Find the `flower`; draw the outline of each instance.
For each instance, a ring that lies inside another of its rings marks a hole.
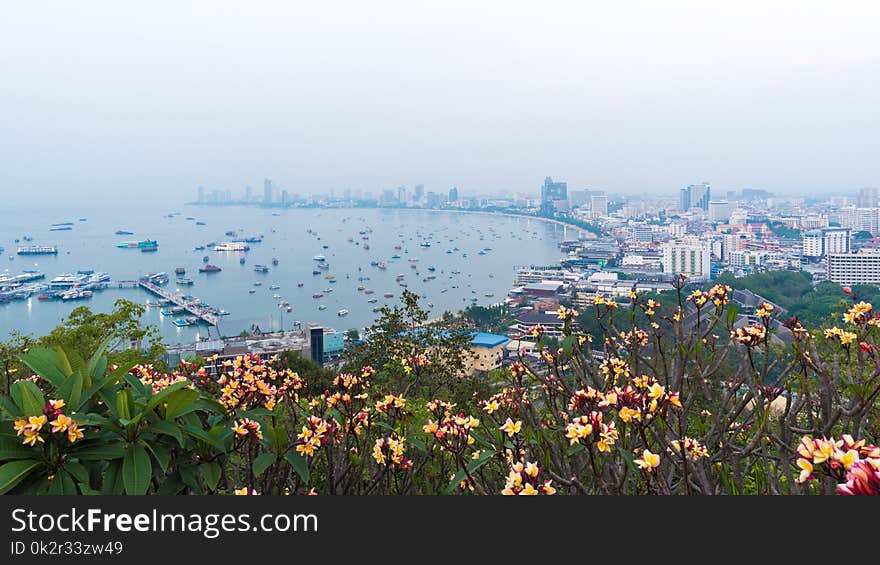
[[[502,425],[500,429],[506,433],[507,433],[508,437],[512,437],[516,434],[520,432],[522,426],[522,422],[518,420],[515,422],[508,417],[504,425]]]
[[[72,422],[69,426],[67,430],[68,434],[68,439],[70,443],[74,443],[75,441],[84,437],[82,430],[78,426],[77,422]]]
[[[246,436],[251,433],[257,440],[262,439],[261,424],[248,418],[244,418],[240,422],[236,421],[233,422],[233,430],[237,436]]]
[[[880,495],[880,459],[865,459],[854,464],[848,471],[846,476],[847,482],[837,486],[837,493],[844,495]]]
[[[234,495],[239,496],[247,496],[249,495],[254,496],[260,494],[254,489],[250,489],[246,487],[241,488],[234,490]]]
[[[660,462],[660,456],[651,452],[647,449],[643,449],[642,458],[634,460],[641,470],[651,471],[659,466]]]
[[[857,339],[857,335],[854,333],[846,331],[836,327],[825,329],[823,333],[826,338],[838,340],[842,347],[847,347]]]
[[[72,418],[69,417],[63,414],[59,414],[57,418],[49,423],[52,427],[52,433],[62,432],[66,432],[68,428],[73,422]]]

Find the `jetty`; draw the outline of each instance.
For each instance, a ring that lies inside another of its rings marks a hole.
[[[218,324],[220,317],[211,309],[204,307],[193,301],[186,300],[181,296],[168,291],[151,282],[147,279],[139,279],[138,285],[149,292],[158,296],[182,308],[187,312],[208,324],[214,326]]]

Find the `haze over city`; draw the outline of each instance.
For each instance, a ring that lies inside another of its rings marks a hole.
[[[698,2],[636,3],[615,7],[594,3],[447,2],[435,10],[405,2],[313,4],[195,3],[51,3],[8,3],[0,27],[0,104],[2,108],[0,188],[8,205],[27,203],[37,194],[56,206],[93,197],[124,200],[135,194],[179,202],[192,199],[198,185],[240,192],[247,183],[259,188],[265,176],[298,194],[351,190],[375,191],[418,183],[442,193],[454,186],[465,192],[517,191],[538,194],[545,175],[566,180],[570,186],[623,194],[675,194],[685,185],[708,180],[717,191],[757,188],[783,194],[851,193],[880,182],[873,94],[880,84],[874,27],[880,7],[869,2],[847,3],[845,7],[803,2],[741,2],[724,10]]]

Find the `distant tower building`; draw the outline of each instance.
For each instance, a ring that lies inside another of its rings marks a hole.
[[[547,176],[541,188],[541,212],[550,215],[557,211],[560,207],[559,203],[564,201],[562,208],[567,208],[568,202],[567,182],[554,182],[552,177]]]
[[[858,199],[858,207],[863,208],[869,208],[878,207],[880,204],[880,200],[878,200],[878,188],[874,187],[866,187],[860,189]]]
[[[268,204],[273,202],[273,187],[272,180],[268,178],[264,179],[264,193],[263,200],[264,204]]]
[[[454,203],[458,201],[459,197],[458,195],[458,191],[457,187],[453,187],[449,189],[448,200],[450,203]]]
[[[727,222],[733,213],[738,207],[737,203],[724,200],[717,201],[710,201],[708,204],[709,220],[713,222]]]
[[[605,195],[592,195],[590,199],[591,207],[591,211],[600,214],[604,216],[608,214],[608,197]]]
[[[421,202],[425,192],[423,184],[417,184],[414,188],[414,193],[413,200],[416,202]]]
[[[281,202],[284,206],[285,205],[289,202],[289,195],[287,190],[282,190],[281,195]]]
[[[205,191],[204,187],[200,185],[197,190],[197,202],[200,203],[204,203],[205,201]]]
[[[696,280],[709,280],[711,276],[711,251],[710,246],[703,244],[670,243],[662,245],[662,263],[663,271],[672,275],[685,274]]]
[[[399,186],[397,189],[397,199],[399,203],[405,205],[408,201],[408,191],[406,186]]]
[[[687,211],[695,207],[700,208],[705,211],[708,211],[711,191],[709,183],[703,183],[689,186],[680,190],[680,202],[679,207],[681,211]]]
[[[817,259],[835,253],[851,253],[852,230],[849,228],[825,228],[806,231],[803,235],[803,243],[802,256]]]
[[[585,206],[590,203],[591,194],[589,190],[574,190],[570,192],[570,203],[572,208],[575,208]]]
[[[245,188],[245,202],[250,202],[252,199],[253,195],[253,191],[251,185],[247,184]]]

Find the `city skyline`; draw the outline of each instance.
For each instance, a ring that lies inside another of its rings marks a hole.
[[[187,197],[198,184],[237,191],[268,176],[294,194],[391,189],[418,183],[439,194],[455,186],[463,193],[534,192],[546,175],[565,180],[572,189],[595,188],[611,194],[664,194],[706,179],[718,193],[755,187],[779,194],[847,193],[880,183],[873,132],[878,124],[871,94],[879,83],[872,25],[880,9],[871,3],[853,4],[847,12],[822,5],[741,3],[736,10],[717,11],[695,2],[619,7],[566,2],[533,7],[503,3],[452,3],[431,11],[394,1],[374,5],[237,7],[234,3],[197,3],[190,14],[158,1],[147,8],[103,3],[84,6],[14,3],[0,25],[0,62],[8,87],[0,91],[0,102],[7,111],[0,142],[5,157],[0,184],[7,202],[23,203],[37,192],[56,203],[92,198],[126,200],[132,192],[162,198]]]

